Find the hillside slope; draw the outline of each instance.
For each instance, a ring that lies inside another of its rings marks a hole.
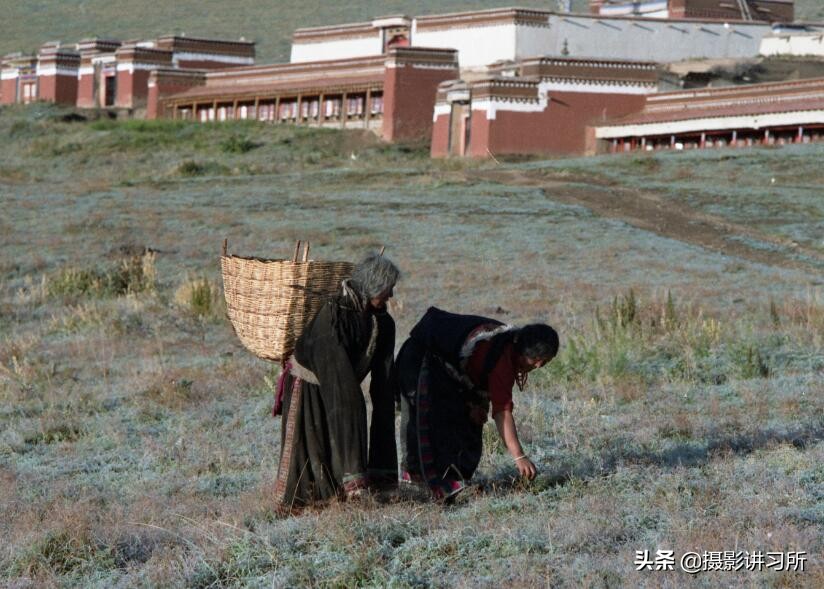
[[[292,32],[296,28],[367,20],[382,15],[405,13],[415,15],[516,5],[528,7],[554,7],[556,3],[537,0],[510,1],[504,0],[420,0],[416,2],[405,0],[355,0],[344,4],[309,0],[303,2],[280,0],[236,0],[230,3],[207,0],[195,3],[158,3],[147,0],[36,0],[31,2],[16,2],[4,7],[4,18],[0,20],[0,54],[15,51],[32,51],[44,41],[57,40],[72,42],[90,36],[112,37],[121,39],[149,38],[164,34],[184,32],[191,36],[213,36],[232,39],[243,36],[258,42],[258,59],[261,63],[288,60]],[[585,2],[577,0],[584,7]]]
[[[114,37],[122,39],[149,38],[164,34],[185,32],[190,35],[254,39],[258,44],[258,59],[261,63],[288,60],[291,35],[295,28],[366,20],[381,15],[404,13],[418,15],[516,5],[526,7],[555,8],[555,2],[544,0],[421,0],[414,2],[407,0],[356,0],[345,3],[333,3],[308,0],[303,2],[274,0],[236,0],[230,3],[207,0],[195,3],[159,3],[142,0],[33,0],[28,2],[12,2],[3,7],[4,18],[0,20],[0,54],[16,51],[32,51],[45,41],[60,40],[70,43],[88,36]],[[824,6],[817,0],[796,0],[798,19],[824,19]],[[587,0],[573,0],[573,10],[586,11]]]

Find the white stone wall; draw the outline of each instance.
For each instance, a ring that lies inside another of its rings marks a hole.
[[[451,48],[458,50],[459,65],[461,69],[472,69],[481,67],[500,60],[513,60],[517,58],[516,47],[516,26],[512,24],[468,27],[428,31],[418,31],[413,22],[412,45],[416,47]],[[541,29],[545,34],[549,29]]]
[[[458,50],[460,67],[464,69],[479,69],[496,61],[545,56],[566,56],[578,58],[622,59],[668,62],[705,58],[745,58],[758,56],[762,39],[773,32],[768,23],[736,23],[658,20],[654,19],[608,18],[586,15],[548,14],[549,26],[498,24],[483,26],[456,26],[443,29],[417,31],[417,21],[412,22],[411,43],[415,47],[452,48]],[[374,36],[309,43],[292,43],[291,62],[304,62],[377,55],[382,53],[381,31],[376,28]]]
[[[761,43],[760,53],[765,56],[778,55],[809,56],[824,56],[824,33],[816,33],[808,34],[786,35],[782,35],[765,37]]]
[[[675,62],[688,59],[709,58],[737,58],[758,56],[762,39],[773,31],[768,23],[749,24],[714,22],[660,21],[648,19],[606,19],[569,15],[553,15],[550,19],[552,41],[549,54],[556,56],[566,55],[578,58],[628,59],[664,62]]]
[[[300,43],[293,42],[291,52],[291,63],[303,62],[320,61],[379,55],[383,53],[383,46],[380,30],[376,30],[374,36],[338,39],[322,42]]]
[[[727,24],[720,22],[698,22],[600,18],[596,17],[552,14],[547,27],[514,24],[504,25],[445,29],[431,32],[412,30],[412,45],[423,47],[458,48],[461,69],[475,69],[499,61],[544,56],[611,59],[621,59],[669,62],[705,58],[745,58],[758,56],[762,39],[773,31],[767,23],[741,24]]]

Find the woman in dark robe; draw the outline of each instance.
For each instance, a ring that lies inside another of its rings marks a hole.
[[[383,256],[371,255],[356,267],[351,278],[343,282],[341,293],[326,303],[304,330],[281,378],[283,396],[282,415],[281,455],[275,489],[276,502],[280,510],[288,512],[314,502],[337,498],[345,499],[359,496],[368,487],[397,484],[397,458],[394,422],[394,388],[390,384],[394,351],[395,325],[385,306],[400,275],[397,267]],[[371,372],[370,394],[373,410],[367,451],[367,413],[361,382]]]
[[[499,433],[520,474],[530,479],[536,476],[536,468],[523,451],[513,417],[512,389],[516,383],[522,391],[529,372],[546,364],[557,354],[559,342],[557,332],[546,324],[536,324],[516,328],[485,317],[453,314],[431,307],[413,329],[399,352],[396,363],[401,398],[403,459],[402,480],[409,482],[427,482],[435,499],[448,499],[460,492],[476,470],[482,456],[482,433],[490,408]]]

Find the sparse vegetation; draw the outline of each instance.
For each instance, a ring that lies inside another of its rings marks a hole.
[[[493,162],[429,161],[424,150],[384,145],[369,135],[253,124],[202,125],[174,122],[153,127],[104,119],[67,122],[58,108],[0,109],[0,137],[16,131],[0,155],[0,168],[27,171],[1,184],[3,247],[0,268],[0,583],[15,586],[283,587],[566,586],[821,586],[824,527],[824,299],[814,238],[820,221],[821,146],[653,155],[653,164],[627,157],[522,162],[500,166]],[[559,327],[562,353],[514,398],[519,432],[541,475],[532,483],[519,482],[490,422],[476,485],[452,508],[433,506],[414,490],[404,490],[393,504],[372,497],[360,504],[336,504],[285,520],[276,517],[271,499],[280,441],[279,422],[269,413],[279,368],[243,351],[225,319],[217,266],[223,237],[233,252],[270,257],[290,257],[296,238],[312,242],[312,258],[353,260],[383,244],[405,273],[391,305],[400,341],[429,304],[518,323],[541,318]],[[804,238],[807,258],[776,257],[761,261],[675,239],[662,226],[643,229],[565,202],[566,194],[607,194],[613,206],[641,192],[726,220],[730,238],[752,221],[764,239],[790,234]],[[696,574],[635,571],[636,549],[807,551],[806,573],[717,572]],[[521,186],[489,179],[488,171],[532,172],[555,187]],[[241,154],[223,149],[230,137],[247,138],[260,146]],[[76,148],[32,153],[31,143],[44,139]],[[186,161],[217,164],[205,173],[180,174]],[[785,216],[761,221],[765,209]]]

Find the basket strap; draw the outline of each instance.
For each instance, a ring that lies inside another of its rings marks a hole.
[[[289,359],[288,363],[290,366],[290,373],[297,378],[314,385],[319,385],[320,383],[318,378],[314,372],[300,364],[293,354]]]

